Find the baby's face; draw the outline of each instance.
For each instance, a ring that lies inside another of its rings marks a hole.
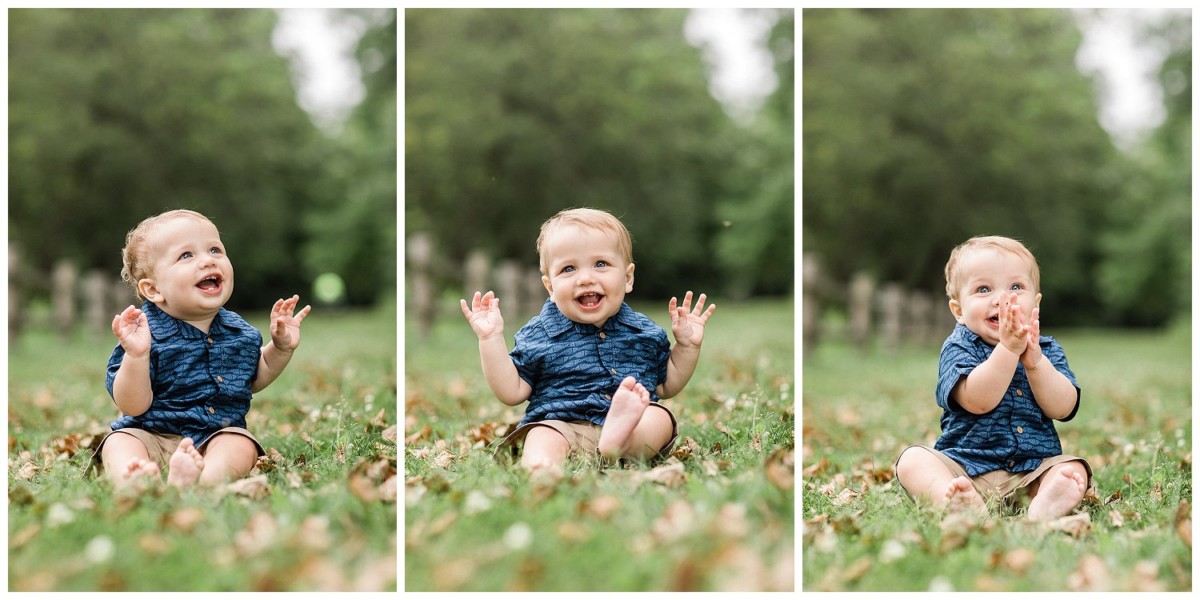
[[[1040,304],[1041,295],[1034,287],[1031,266],[1026,259],[1013,253],[993,248],[982,248],[971,251],[961,258],[958,266],[959,276],[958,298],[950,301],[950,308],[958,323],[965,325],[990,345],[994,346],[999,343],[999,315],[1005,299],[1016,293],[1020,312],[1027,322],[1031,322],[1032,310]]]
[[[634,267],[633,263],[626,263],[620,252],[614,235],[597,229],[573,225],[564,225],[550,232],[545,242],[545,253],[548,258],[546,274],[541,279],[558,309],[572,321],[591,324],[600,327],[620,309],[625,294],[632,291]]]
[[[187,321],[200,321],[212,318],[231,296],[234,285],[234,272],[217,230],[211,222],[189,217],[177,217],[157,225],[147,238],[151,259],[150,276],[138,282],[142,295],[173,317]]]

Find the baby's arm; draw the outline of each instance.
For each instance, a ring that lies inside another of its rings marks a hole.
[[[715,303],[704,310],[706,295],[701,293],[693,310],[691,310],[692,292],[688,291],[685,296],[683,305],[677,307],[674,296],[668,303],[672,321],[672,330],[676,343],[672,348],[668,360],[666,380],[656,388],[656,392],[660,398],[670,398],[682,391],[694,373],[699,358],[706,322],[716,309]]]
[[[1040,345],[1040,313],[1038,308],[1033,310],[1027,349],[1021,357],[1035,400],[1045,415],[1052,419],[1063,419],[1069,416],[1074,409],[1078,400],[1078,391],[1068,378],[1056,369],[1049,359],[1042,353]]]
[[[143,312],[131,305],[120,314],[114,317],[112,329],[125,352],[113,382],[113,397],[116,404],[123,414],[133,416],[141,415],[150,408],[153,398],[149,370],[151,339],[147,318]]]
[[[503,333],[503,320],[499,307],[499,300],[490,290],[485,296],[476,291],[469,308],[464,298],[460,300],[460,308],[479,339],[479,348],[483,373],[490,389],[501,403],[511,406],[515,406],[527,400],[533,389],[520,376],[509,355]]]
[[[252,393],[257,393],[276,380],[289,363],[300,342],[300,324],[312,309],[307,305],[298,313],[293,314],[300,297],[295,294],[292,298],[276,300],[271,312],[271,341],[261,349],[257,375],[251,386]]]

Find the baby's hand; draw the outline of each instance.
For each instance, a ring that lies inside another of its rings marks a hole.
[[[1014,354],[1020,356],[1025,352],[1027,345],[1028,329],[1022,318],[1019,305],[1015,303],[1018,297],[1015,293],[1006,298],[999,311],[999,333],[1000,343]]]
[[[676,343],[688,348],[700,348],[703,339],[706,322],[716,309],[715,304],[709,305],[705,311],[704,306],[707,297],[704,293],[700,294],[694,309],[691,309],[692,291],[687,291],[682,306],[677,306],[677,299],[673,296],[668,304],[672,323],[672,330]]]
[[[311,310],[311,306],[306,306],[293,316],[294,311],[299,299],[298,294],[290,298],[277,300],[271,311],[271,339],[276,349],[289,352],[293,351],[300,345],[300,327],[303,320]]]
[[[477,291],[474,295],[469,308],[465,299],[460,299],[460,308],[477,336],[481,341],[498,334],[503,335],[503,319],[499,307],[499,300],[491,290],[483,295]]]
[[[146,315],[139,309],[131,305],[121,313],[115,316],[112,325],[112,330],[127,355],[138,357],[143,356],[149,353],[151,344],[151,336]]]
[[[1043,357],[1042,350],[1040,344],[1040,312],[1039,308],[1034,308],[1031,315],[1031,322],[1028,326],[1027,344],[1023,353],[1020,357],[1021,362],[1027,370],[1037,368]]]

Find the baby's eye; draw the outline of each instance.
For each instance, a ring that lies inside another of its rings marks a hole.
[[[575,267],[572,265],[567,265],[562,268],[560,272],[563,273],[569,273],[574,271]]]
[[[600,260],[596,262],[595,266],[599,268],[603,268],[609,266],[609,262],[602,260]]]
[[[1015,283],[1010,286],[1010,290],[1018,291],[1024,289],[1023,285],[1019,283]]]
[[[190,259],[193,255],[190,251],[184,251],[179,257],[180,260]]]
[[[976,293],[982,293],[986,294],[991,292],[991,290],[990,286],[981,286],[977,288]]]
[[[213,246],[215,247],[210,248],[210,253],[213,254],[220,254],[222,251],[220,247],[219,247]]]

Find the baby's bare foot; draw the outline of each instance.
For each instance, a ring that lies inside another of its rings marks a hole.
[[[650,402],[649,392],[632,377],[626,377],[615,392],[598,442],[598,449],[603,456],[610,458],[619,458],[625,451],[625,447],[631,434],[639,422]]]
[[[960,476],[950,482],[945,493],[945,505],[948,510],[956,512],[965,512],[982,517],[987,517],[986,505],[969,478]]]
[[[1027,513],[1027,518],[1032,521],[1048,521],[1066,515],[1079,505],[1086,490],[1086,478],[1074,471],[1063,470],[1055,474],[1047,474],[1039,486],[1037,493],[1030,503]]]
[[[178,487],[187,487],[195,484],[198,480],[203,469],[203,458],[195,448],[192,439],[184,436],[178,447],[169,460],[168,484]]]

